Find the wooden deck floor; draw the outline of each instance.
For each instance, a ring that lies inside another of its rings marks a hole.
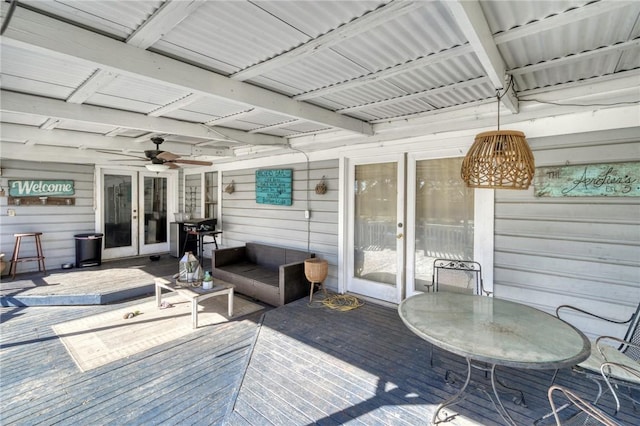
[[[0,342],[0,424],[136,425],[151,424],[274,425],[348,424],[375,425],[426,425],[439,401],[455,393],[457,385],[446,384],[442,379],[446,368],[463,371],[462,359],[436,350],[434,368],[428,366],[428,345],[405,328],[394,309],[370,304],[348,312],[308,306],[307,301],[303,299],[288,305],[234,321],[198,330],[187,337],[85,373],[80,372],[51,328],[53,324],[125,306],[130,302],[101,306],[1,307]],[[529,425],[549,410],[546,394],[551,372],[532,372],[504,369],[499,372],[503,380],[524,390],[527,407],[518,406],[507,400],[505,404],[518,424]],[[482,392],[474,392],[455,408],[461,415],[449,424],[501,425],[500,418]],[[563,370],[556,381],[587,395],[595,395],[595,385]],[[640,424],[640,413],[634,412],[629,403],[623,403],[622,421],[630,425]],[[602,406],[608,411],[612,410],[612,397],[604,396]]]
[[[61,269],[49,270],[47,274],[36,272],[18,274],[14,280],[7,276],[3,276],[0,285],[0,306],[34,306],[102,304],[111,303],[151,294],[154,290],[154,277],[172,275],[178,271],[179,259],[164,254],[158,261],[153,261],[147,256],[103,262],[100,266],[65,270]],[[205,259],[208,266],[211,260]]]

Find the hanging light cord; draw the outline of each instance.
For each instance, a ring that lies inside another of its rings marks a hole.
[[[513,82],[513,77],[514,76],[510,75],[509,83],[503,93],[501,95],[499,89],[496,90],[496,96],[498,101],[497,104],[498,111],[497,118],[497,129],[499,132],[500,128],[500,102],[502,98],[506,95],[512,86]]]
[[[11,0],[10,4],[9,9],[0,29],[0,35],[3,35],[6,30],[7,29],[10,22],[16,6],[18,2],[17,0]]]

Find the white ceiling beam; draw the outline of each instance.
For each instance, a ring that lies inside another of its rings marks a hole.
[[[16,143],[9,142],[2,140],[2,159],[25,160],[27,157],[30,161],[53,162],[75,163],[86,164],[108,164],[110,159],[97,155],[93,150],[83,150],[75,148],[47,146],[43,145],[35,149],[24,142]],[[140,161],[140,165],[144,165],[144,162]]]
[[[18,140],[33,141],[39,145],[48,145],[52,146],[71,145],[78,148],[98,150],[131,151],[135,150],[141,153],[146,149],[153,149],[154,145],[149,141],[148,146],[138,145],[132,145],[131,138],[117,136],[109,137],[103,135],[58,129],[50,130],[42,130],[36,127],[17,124],[3,123],[1,138],[6,138],[10,140]],[[212,156],[233,156],[233,152],[228,149],[223,149],[203,147],[196,147],[192,144],[188,144],[165,141],[162,145],[162,149],[183,156],[201,155]]]
[[[118,128],[116,128],[104,134],[104,136],[111,137],[116,136],[128,130],[129,129]]]
[[[249,109],[217,118],[204,123],[205,125],[210,126],[218,125],[238,120],[246,117],[256,112],[256,108],[249,108]]]
[[[107,71],[103,69],[98,69],[69,96],[66,101],[71,103],[82,104],[90,97],[100,89],[108,84],[116,78],[118,78],[116,74]]]
[[[286,52],[235,73],[230,77],[235,80],[244,81],[266,73],[272,70],[292,63],[314,54],[321,50],[330,48],[350,38],[369,30],[374,27],[424,6],[421,2],[397,1],[392,1],[335,29]]]
[[[525,66],[509,70],[509,74],[514,75],[528,74],[533,72],[558,66],[562,66],[573,63],[586,60],[592,57],[596,56],[600,57],[606,54],[619,53],[628,50],[640,48],[640,39],[635,39],[629,41],[620,43],[605,47],[600,48],[590,51],[574,54],[559,58]]]
[[[151,52],[140,49],[21,7],[17,7],[12,17],[11,24],[4,33],[2,43],[33,51],[43,51],[56,53],[73,61],[77,61],[158,84],[166,85],[177,89],[261,108],[275,113],[361,134],[373,135],[373,127],[364,121],[338,114],[332,111],[314,105],[293,100],[286,96],[260,87],[245,83]],[[1,5],[4,18],[9,7],[4,1]]]
[[[506,66],[493,39],[489,26],[483,13],[480,4],[477,0],[454,0],[443,2],[449,9],[460,29],[465,35],[476,54],[488,77],[496,90],[502,90],[506,87]],[[509,90],[503,94],[501,98],[502,103],[514,114],[518,112],[518,102],[512,86]]]
[[[583,5],[546,18],[528,23],[512,29],[507,30],[494,36],[494,42],[497,44],[503,44],[518,39],[533,35],[585,19],[615,10],[619,8],[628,6],[629,2],[614,0],[602,0]]]
[[[479,77],[473,79],[423,91],[375,102],[345,108],[335,111],[339,113],[347,113],[385,106],[408,101],[414,99],[432,96],[447,92],[453,92],[465,88],[482,84],[487,82],[487,77]]]
[[[286,139],[276,136],[253,134],[233,129],[222,129],[208,128],[201,125],[163,117],[152,117],[142,114],[96,106],[80,104],[71,104],[63,101],[42,97],[11,92],[2,90],[0,94],[2,101],[0,105],[1,111],[35,115],[57,119],[70,120],[94,124],[111,125],[115,128],[123,128],[165,134],[178,134],[189,137],[216,140],[230,140],[252,145],[286,145]],[[221,137],[216,130],[224,130],[225,136]]]
[[[293,124],[300,121],[299,120],[295,119],[294,119],[293,120],[289,120],[287,121],[274,124],[260,127],[256,128],[250,130],[249,133],[257,133],[266,131],[274,129],[279,129],[288,125]]]
[[[553,86],[553,90],[547,87],[543,87],[527,90],[520,92],[523,101],[537,99],[562,102],[563,100],[569,102],[584,97],[599,97],[599,103],[615,92],[625,91],[633,95],[637,100],[638,88],[640,85],[640,70],[636,69],[593,78],[565,83]],[[611,102],[615,103],[619,101],[615,99]]]
[[[293,99],[298,100],[305,100],[327,95],[336,92],[354,88],[378,80],[386,79],[416,69],[421,68],[451,59],[455,57],[467,54],[473,52],[472,46],[468,45],[455,47],[439,52],[386,69],[343,82],[334,84],[326,87],[310,91],[294,96]]]
[[[59,125],[61,121],[57,119],[48,118],[44,123],[39,126],[40,129],[45,130],[50,130],[58,126]]]
[[[142,49],[146,49],[156,43],[161,37],[169,32],[204,4],[205,0],[195,0],[189,1],[185,0],[175,1],[165,1],[142,25],[135,30],[127,40],[126,43]]]
[[[140,48],[145,49],[151,46],[165,34],[187,17],[203,4],[202,0],[196,1],[167,1],[127,39],[127,43],[133,46]],[[105,86],[117,77],[116,74],[108,72],[103,69],[99,69],[86,81],[67,98],[67,102],[76,103],[83,103],[101,88]]]
[[[184,107],[195,102],[201,98],[201,96],[196,94],[191,93],[189,95],[160,107],[146,114],[155,117],[161,116],[168,113]]]

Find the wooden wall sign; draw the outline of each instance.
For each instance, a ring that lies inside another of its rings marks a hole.
[[[256,171],[256,203],[263,204],[285,205],[289,206],[292,205],[292,177],[293,173],[292,169],[265,169]]]
[[[628,162],[624,163],[595,164],[587,165],[575,165],[536,168],[534,180],[535,190],[535,196],[542,197],[615,196],[619,197],[626,196],[640,196],[640,162]]]
[[[9,180],[9,195],[15,197],[29,197],[52,196],[69,196],[74,195],[74,180]]]

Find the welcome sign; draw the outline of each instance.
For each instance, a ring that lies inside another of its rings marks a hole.
[[[9,195],[15,197],[42,196],[67,196],[74,195],[74,180],[9,180]]]

